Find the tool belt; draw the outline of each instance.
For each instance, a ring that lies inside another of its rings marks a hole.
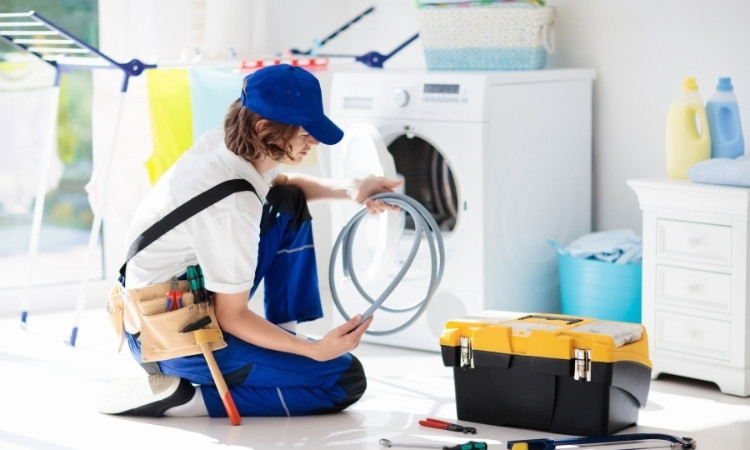
[[[195,301],[195,295],[191,292],[187,281],[179,281],[176,286],[181,295],[181,306],[175,309],[169,310],[169,302],[174,300],[168,297],[175,287],[173,283],[166,282],[135,289],[125,289],[119,282],[111,289],[106,308],[111,322],[119,341],[119,352],[122,348],[126,332],[136,336],[141,345],[141,362],[154,362],[179,357],[200,354],[202,350],[195,340],[193,325],[203,322],[202,329],[212,330],[212,340],[209,344],[212,351],[227,347],[217,321],[212,300]]]
[[[187,268],[188,281],[173,280],[135,289],[125,289],[122,281],[125,277],[127,263],[134,256],[167,232],[205,208],[234,193],[245,191],[253,192],[262,201],[252,185],[244,179],[231,179],[223,182],[197,195],[162,218],[138,236],[131,246],[120,270],[120,280],[110,291],[106,307],[111,322],[120,342],[118,352],[122,349],[126,331],[140,340],[142,364],[203,353],[196,339],[196,330],[200,330],[200,340],[203,345],[209,344],[211,351],[227,347],[214,312],[213,299],[204,288],[202,273],[199,266],[191,266]]]

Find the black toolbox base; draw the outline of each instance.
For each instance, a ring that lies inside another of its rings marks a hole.
[[[639,408],[645,404],[650,378],[650,369],[635,363],[620,364],[617,368],[605,367],[610,374],[604,379],[590,381],[574,380],[571,371],[557,374],[538,370],[540,358],[513,356],[507,368],[485,367],[466,368],[454,367],[454,378],[458,419],[494,425],[536,429],[569,435],[588,436],[608,435],[637,423]],[[621,368],[625,374],[614,374],[614,378],[628,378],[626,385],[642,385],[637,394],[612,384],[613,374]]]

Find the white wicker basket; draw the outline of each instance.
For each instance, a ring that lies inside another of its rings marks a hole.
[[[427,68],[433,70],[536,70],[545,66],[548,53],[554,53],[554,9],[523,2],[499,2],[489,3],[484,1],[455,4],[431,4],[427,2],[417,2],[417,15]]]

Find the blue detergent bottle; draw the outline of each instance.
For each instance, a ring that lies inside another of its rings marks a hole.
[[[741,126],[738,103],[733,90],[733,86],[729,77],[721,77],[718,82],[716,91],[710,98],[706,105],[706,111],[711,139],[711,158],[729,158],[733,159],[744,154],[744,141]]]

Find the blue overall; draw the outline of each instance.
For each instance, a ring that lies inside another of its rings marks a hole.
[[[361,364],[351,353],[322,363],[303,356],[266,349],[246,342],[225,332],[226,347],[213,353],[241,416],[286,416],[320,414],[340,411],[357,401],[366,390],[366,378]],[[273,323],[314,320],[322,316],[310,214],[303,192],[296,187],[278,186],[269,190],[263,210],[257,267],[251,297],[261,281],[265,280],[264,304],[266,318]],[[203,355],[195,355],[158,362],[160,372],[181,377],[201,386],[202,394],[210,416],[224,418],[227,414]],[[140,363],[140,342],[133,336],[126,333],[132,354]]]

